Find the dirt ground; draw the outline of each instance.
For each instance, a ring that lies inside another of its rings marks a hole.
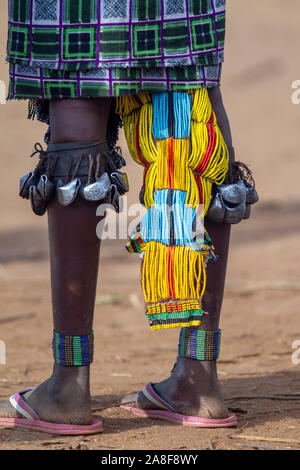
[[[143,311],[143,299],[139,284],[139,260],[124,250],[124,240],[103,242],[95,314],[96,357],[92,369],[92,391],[95,414],[103,418],[106,433],[86,438],[54,437],[38,433],[0,429],[0,449],[256,449],[300,449],[299,421],[300,415],[300,365],[292,362],[293,342],[300,339],[299,309],[300,295],[300,231],[299,140],[300,106],[291,104],[292,81],[300,79],[298,56],[300,3],[296,0],[289,0],[289,10],[281,0],[252,0],[250,10],[248,1],[228,1],[227,41],[222,90],[231,122],[237,159],[247,162],[253,168],[261,202],[254,208],[251,219],[233,227],[230,255],[221,325],[223,331],[222,348],[219,364],[219,376],[227,405],[238,414],[238,427],[230,429],[189,429],[162,422],[135,418],[118,407],[123,395],[139,391],[148,381],[159,381],[167,376],[175,360],[178,330],[150,332]],[[33,167],[29,157],[35,141],[42,141],[45,125],[26,121],[26,103],[0,105],[1,168],[0,181],[0,339],[6,343],[7,352],[6,365],[0,365],[0,399],[5,399],[11,394],[46,379],[51,370],[51,306],[47,238],[47,219],[33,216],[28,204],[17,197],[18,177]],[[6,2],[0,2],[0,42],[1,46],[0,79],[8,83],[4,52],[6,36]],[[132,186],[128,203],[136,201],[141,179],[140,169],[128,159],[128,171]],[[123,139],[124,155],[128,156]]]

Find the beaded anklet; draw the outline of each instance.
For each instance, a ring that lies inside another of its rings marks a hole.
[[[88,365],[93,362],[94,348],[94,332],[84,336],[71,336],[63,335],[53,330],[53,337],[52,346],[54,359],[55,363],[66,366],[83,366]]]
[[[184,357],[197,360],[217,360],[219,356],[220,345],[221,335],[221,330],[212,330],[206,331],[195,329],[186,328],[182,328],[180,334],[178,350],[178,354],[180,357]]]

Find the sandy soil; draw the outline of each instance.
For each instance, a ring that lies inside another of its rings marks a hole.
[[[299,248],[300,236],[299,137],[300,107],[291,103],[291,82],[299,78],[298,55],[300,6],[298,0],[289,0],[289,9],[279,0],[252,0],[250,10],[246,10],[246,1],[228,1],[227,45],[223,79],[223,94],[231,121],[237,158],[248,163],[254,171],[261,199],[250,220],[233,227],[231,248],[221,326],[223,330],[222,352],[219,362],[219,374],[227,405],[236,412],[239,420],[238,428],[217,430],[176,428],[171,424],[135,418],[117,407],[123,396],[137,391],[149,381],[159,381],[169,373],[175,359],[178,331],[150,332],[144,317],[142,296],[139,286],[139,263],[136,257],[125,252],[123,240],[103,242],[95,315],[96,356],[92,371],[92,388],[94,412],[104,420],[105,434],[84,438],[54,437],[37,433],[0,429],[0,449],[247,449],[262,448],[299,449],[300,387],[300,364],[292,364],[293,342],[300,339],[299,311],[300,291],[300,257]],[[51,371],[51,312],[46,219],[34,216],[25,202],[17,197],[18,177],[33,167],[29,158],[34,142],[41,141],[45,129],[42,124],[26,121],[26,103],[0,104],[1,167],[0,192],[0,340],[5,341],[7,349],[7,365],[0,365],[0,399],[5,399],[11,394],[44,380]],[[6,30],[6,5],[0,3],[1,20],[0,41],[1,47],[0,80],[7,80],[7,66],[4,61]],[[128,172],[133,185],[128,202],[136,202],[141,176],[139,169],[128,159]]]

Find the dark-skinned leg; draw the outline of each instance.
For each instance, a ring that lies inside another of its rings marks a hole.
[[[178,357],[175,369],[169,378],[155,385],[156,392],[168,401],[179,413],[207,418],[226,418],[228,414],[219,386],[217,374],[216,361],[199,361],[186,358]],[[205,226],[213,241],[216,251],[219,257],[217,262],[209,261],[207,268],[207,285],[203,300],[203,308],[210,313],[204,318],[203,322],[199,328],[205,330],[214,330],[218,329],[223,298],[231,228],[230,224],[217,224],[205,219]],[[220,128],[228,148],[232,149],[232,142],[229,121],[223,103],[220,88],[214,88],[209,91],[210,99]],[[156,407],[146,399],[145,394],[139,393],[137,403],[140,408],[149,409]]]
[[[69,207],[62,207],[55,198],[49,205],[48,214],[53,312],[54,329],[60,333],[68,335],[87,335],[92,329],[99,257],[100,241],[96,234],[96,225],[101,219],[96,216],[97,203],[93,203],[77,198]],[[35,410],[42,420],[60,423],[83,424],[90,424],[92,420],[90,401],[90,366],[69,367],[54,364],[51,377],[40,385],[33,391],[26,393],[25,400]],[[110,99],[98,100],[61,100],[50,103],[51,143],[105,141]],[[0,402],[0,415],[12,417],[18,415],[8,402]]]

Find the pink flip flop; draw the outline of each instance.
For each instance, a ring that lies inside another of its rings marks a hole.
[[[173,407],[156,393],[153,387],[154,383],[150,383],[145,386],[142,392],[150,402],[162,408],[159,410],[155,409],[151,410],[147,409],[148,410],[141,409],[126,405],[121,405],[121,408],[125,409],[131,412],[135,415],[144,418],[155,418],[173,422],[180,425],[190,427],[217,428],[237,426],[237,419],[234,414],[230,413],[228,417],[224,419],[213,419],[190,416],[188,416],[177,413]]]
[[[37,431],[58,435],[81,435],[94,434],[103,432],[103,424],[101,420],[93,418],[92,425],[86,425],[58,424],[40,420],[40,419],[36,412],[23,400],[22,395],[29,391],[35,389],[32,387],[16,394],[10,397],[10,402],[17,412],[21,414],[25,418],[0,418],[0,427]]]

